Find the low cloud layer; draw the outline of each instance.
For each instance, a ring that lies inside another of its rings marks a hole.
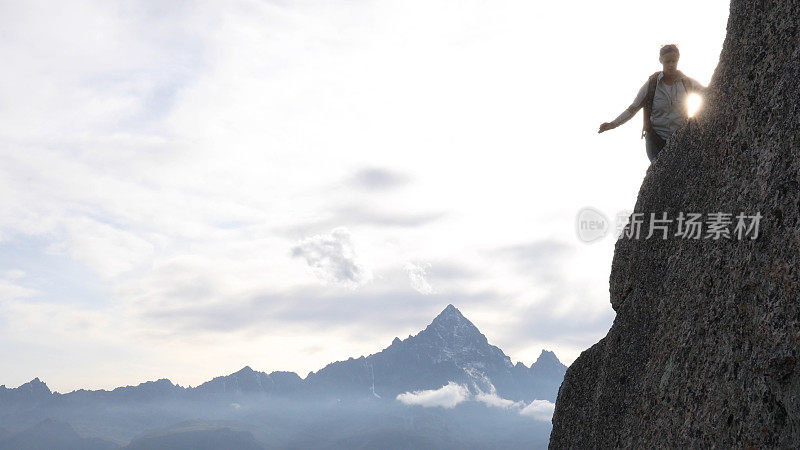
[[[416,405],[424,407],[441,407],[447,409],[451,409],[463,402],[468,400],[470,396],[469,390],[465,387],[450,381],[447,385],[435,390],[425,390],[409,392],[404,393],[397,396],[397,400],[407,405]]]
[[[530,404],[521,410],[519,414],[531,417],[536,420],[547,421],[551,421],[555,405],[547,400],[533,400]]]
[[[521,415],[526,416],[538,421],[550,422],[554,411],[554,403],[544,400],[534,400],[526,406],[524,402],[518,402],[500,397],[492,386],[490,392],[483,392],[479,390],[477,394],[473,394],[467,387],[451,381],[446,385],[438,389],[407,392],[397,396],[397,400],[404,404],[420,406],[428,408],[433,407],[439,407],[447,409],[451,409],[464,402],[473,401],[482,403],[489,407],[499,408],[509,410],[516,411]]]
[[[483,403],[487,406],[504,409],[519,408],[525,407],[524,403],[502,398],[495,392],[486,393],[484,392],[480,392],[474,396],[474,400]]]

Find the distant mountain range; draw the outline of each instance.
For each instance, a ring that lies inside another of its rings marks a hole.
[[[335,435],[344,448],[358,442],[371,442],[383,435],[403,442],[404,436],[415,442],[437,442],[436,448],[450,448],[446,442],[455,442],[454,429],[465,427],[458,439],[465,439],[469,432],[475,433],[475,439],[458,441],[461,448],[484,435],[477,431],[486,426],[488,435],[520,419],[519,414],[494,412],[490,422],[484,407],[465,406],[457,411],[431,416],[419,409],[413,411],[396,400],[400,393],[438,389],[453,383],[462,386],[472,394],[490,393],[516,405],[524,405],[536,399],[554,402],[566,369],[553,352],[543,351],[531,367],[516,363],[495,346],[453,305],[448,305],[424,330],[403,340],[395,338],[390,346],[375,354],[331,363],[303,379],[294,372],[263,373],[246,367],[232,374],[218,377],[193,388],[185,388],[163,379],[110,390],[78,390],[64,394],[53,392],[38,378],[12,389],[0,385],[0,448],[34,448],[21,443],[36,441],[36,436],[64,436],[66,444],[89,448],[115,448],[126,442],[133,448],[184,448],[164,442],[190,442],[219,439],[251,445],[250,430],[260,438],[289,446],[311,426],[326,430],[299,447],[315,448],[313,444]],[[241,429],[206,425],[186,426],[187,420],[241,419],[248,413],[248,425]],[[526,426],[527,439],[515,441],[513,428],[502,437],[516,443],[547,438],[543,429]],[[70,423],[95,431],[85,440],[74,432]],[[259,421],[269,423],[268,427],[251,425]],[[420,414],[430,416],[422,421]]]
[[[502,350],[488,343],[487,339],[454,305],[448,305],[424,330],[403,340],[396,337],[389,347],[373,355],[331,363],[303,379],[294,372],[273,372],[269,374],[253,370],[248,366],[230,375],[217,377],[194,388],[186,388],[173,384],[168,378],[110,390],[78,390],[65,394],[54,393],[38,377],[12,390],[0,385],[0,406],[17,402],[36,403],[48,402],[113,401],[124,402],[203,397],[208,395],[262,393],[280,396],[302,396],[306,395],[355,398],[365,396],[371,396],[392,400],[399,394],[413,390],[436,389],[452,381],[478,390],[487,391],[494,385],[499,396],[516,401],[547,400],[554,402],[566,368],[551,351],[544,350],[530,368],[519,362],[514,364]]]

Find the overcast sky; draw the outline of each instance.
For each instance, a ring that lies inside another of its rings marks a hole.
[[[575,236],[575,216],[582,207],[593,206],[612,219],[618,211],[632,209],[648,164],[638,115],[621,128],[598,136],[597,127],[626,109],[649,74],[660,69],[657,57],[660,44],[678,43],[682,53],[679,69],[707,85],[718,62],[728,15],[727,1],[637,2],[426,1],[108,2],[0,2],[0,299],[0,383],[13,388],[38,376],[54,390],[110,388],[163,377],[191,386],[249,365],[262,371],[291,370],[303,376],[333,361],[370,354],[421,330],[450,302],[514,360],[530,365],[543,349],[553,350],[566,365],[606,334],[614,318],[607,293],[614,238],[586,245]]]

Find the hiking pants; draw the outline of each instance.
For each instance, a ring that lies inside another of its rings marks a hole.
[[[646,150],[648,158],[651,162],[655,159],[657,155],[667,142],[659,136],[655,131],[650,131],[652,132],[647,133],[645,138],[646,142]]]

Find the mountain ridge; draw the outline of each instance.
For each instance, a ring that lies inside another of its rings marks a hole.
[[[530,367],[520,362],[513,364],[500,348],[489,344],[487,337],[453,305],[449,304],[423,330],[403,340],[395,337],[389,346],[373,354],[330,363],[302,379],[296,372],[276,371],[269,373],[254,370],[248,365],[233,373],[215,377],[195,387],[182,387],[165,378],[107,390],[77,389],[64,394],[53,392],[38,378],[12,389],[0,385],[0,402],[57,399],[61,401],[125,401],[133,399],[147,401],[184,397],[188,395],[215,396],[260,393],[274,395],[321,395],[330,390],[349,396],[369,396],[393,399],[397,394],[415,389],[434,389],[453,381],[487,390],[497,386],[498,392],[515,400],[531,400],[536,396],[553,401],[566,368],[551,351],[544,350]],[[549,370],[540,370],[539,376],[533,368],[546,362]],[[486,386],[487,376],[493,386]]]

